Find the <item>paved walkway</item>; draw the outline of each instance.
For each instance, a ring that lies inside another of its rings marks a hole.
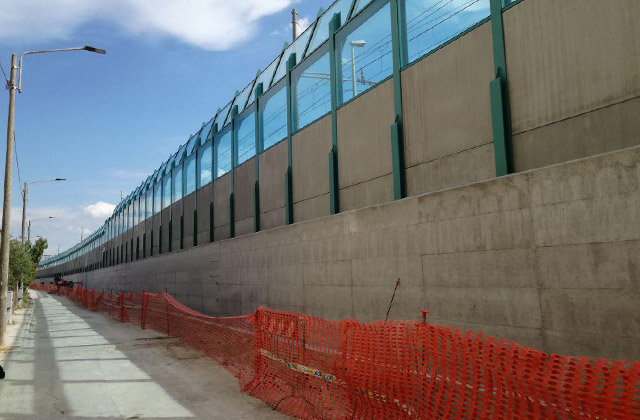
[[[264,420],[288,418],[254,398],[239,392],[237,380],[225,370],[198,352],[182,346],[177,340],[127,324],[116,323],[102,314],[90,312],[61,297],[32,292],[35,303],[24,313],[24,322],[15,327],[15,341],[0,351],[0,359],[7,372],[7,378],[0,382],[0,419],[95,419],[118,418],[196,419],[257,419]]]

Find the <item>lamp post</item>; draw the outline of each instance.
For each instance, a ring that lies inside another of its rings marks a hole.
[[[353,97],[357,96],[356,77],[355,53],[355,47],[363,47],[367,44],[365,40],[353,40],[350,42],[351,50],[351,56],[352,78],[352,87]]]
[[[2,224],[2,232],[0,240],[0,308],[0,342],[3,340],[6,325],[5,312],[7,292],[9,265],[10,223],[11,196],[12,182],[12,165],[14,130],[15,104],[15,98],[16,90],[21,92],[22,59],[27,55],[55,52],[76,51],[82,50],[102,54],[106,54],[105,50],[99,49],[89,46],[61,49],[33,51],[29,51],[20,55],[20,65],[17,65],[17,55],[13,53],[11,59],[10,78],[7,83],[7,87],[9,90],[9,106],[7,130],[4,189],[3,211]],[[16,70],[20,71],[16,82]]]
[[[39,220],[52,219],[56,218],[53,216],[49,216],[47,217],[46,217],[30,219],[28,223],[28,232],[27,241],[30,241],[31,223],[31,222]]]
[[[54,179],[42,180],[29,182],[25,182],[22,194],[23,198],[22,220],[21,229],[21,242],[24,243],[25,224],[26,222],[26,209],[28,198],[28,186],[32,184],[62,181],[66,181],[66,178],[56,178]]]

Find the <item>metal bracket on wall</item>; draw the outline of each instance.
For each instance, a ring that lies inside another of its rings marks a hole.
[[[294,91],[292,84],[291,70],[292,70],[296,63],[296,53],[291,53],[288,59],[286,71],[287,114],[287,168],[285,174],[285,206],[286,210],[285,215],[285,224],[292,224],[294,220],[293,205],[292,182],[292,135],[294,127],[295,110]]]
[[[292,171],[291,166],[288,166],[285,172],[284,182],[285,184],[285,222],[287,225],[293,223],[293,208],[292,185]]]
[[[394,100],[395,120],[391,127],[392,168],[393,172],[393,189],[394,199],[398,200],[406,197],[406,175],[404,163],[403,119],[402,95],[401,72],[402,66],[407,62],[406,33],[406,29],[405,16],[403,6],[403,2],[396,0],[391,0],[390,4],[392,35],[393,80],[394,92]]]
[[[254,225],[254,232],[260,231],[260,207],[259,184],[259,156],[262,150],[263,124],[262,114],[260,111],[260,98],[263,93],[263,83],[261,82],[255,86],[255,152],[256,150],[255,159],[255,179],[253,195]]]
[[[504,38],[503,11],[503,0],[490,0],[490,5],[494,67],[496,78],[490,82],[490,89],[492,124],[494,143],[495,164],[496,176],[503,176],[515,172],[513,157],[511,120],[506,63],[506,54]]]
[[[197,213],[197,209],[195,209],[193,215],[193,245],[194,247],[198,245],[198,221],[197,217],[198,217]]]
[[[329,45],[330,67],[331,99],[331,125],[332,147],[329,153],[330,203],[330,214],[336,214],[340,212],[339,188],[338,157],[337,109],[338,105],[339,86],[341,87],[342,83],[338,83],[338,65],[342,65],[337,58],[336,53],[336,33],[339,29],[341,25],[341,17],[340,13],[335,13],[329,23]]]
[[[229,217],[229,228],[230,238],[235,237],[235,205],[234,201],[235,183],[235,170],[237,158],[236,157],[236,139],[235,120],[238,114],[238,106],[234,105],[231,110],[231,158],[231,191],[229,201],[230,208]]]

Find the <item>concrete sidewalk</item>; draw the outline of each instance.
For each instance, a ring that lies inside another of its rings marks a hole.
[[[120,324],[101,314],[90,312],[61,297],[32,292],[34,303],[25,313],[23,323],[13,327],[15,339],[0,355],[0,359],[7,372],[6,380],[0,382],[0,419],[68,419],[145,418],[168,419],[284,419],[288,417],[270,408],[260,401],[238,391],[238,381],[225,370],[198,352],[183,346],[177,340],[127,324]]]

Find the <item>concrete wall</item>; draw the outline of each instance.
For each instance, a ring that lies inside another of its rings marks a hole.
[[[505,42],[512,116],[515,165],[518,171],[539,167],[640,144],[640,121],[637,117],[640,112],[640,35],[638,31],[640,4],[637,0],[621,0],[613,3],[594,0],[537,0],[521,2],[504,13]]]
[[[217,240],[229,238],[230,234],[229,227],[229,198],[231,191],[231,174],[227,173],[215,181],[214,186],[214,239]]]
[[[284,177],[287,166],[287,143],[284,141],[275,145],[259,155],[260,183],[260,221],[261,229],[271,229],[285,224],[285,198]]]
[[[189,306],[218,316],[250,313],[260,305],[332,318],[354,317],[364,321],[384,318],[396,277],[401,280],[390,318],[420,319],[420,309],[428,309],[430,321],[496,335],[550,352],[640,360],[640,213],[640,147],[464,186],[265,231],[115,267],[69,276],[94,288],[168,290]]]
[[[235,169],[235,190],[234,194],[235,198],[235,234],[238,236],[253,232],[253,215],[254,211],[253,200],[253,191],[255,180],[255,158],[251,158]]]
[[[393,81],[388,80],[379,86],[364,93],[357,101],[353,101],[340,108],[337,113],[338,133],[338,156],[340,199],[340,210],[345,211],[365,207],[393,200],[392,168],[390,130],[390,125],[394,122]],[[328,157],[325,165],[328,171]]]
[[[208,243],[210,240],[210,230],[209,225],[213,222],[210,218],[211,190],[211,185],[208,185],[201,188],[197,192],[197,234],[198,236],[197,241],[198,245]]]
[[[183,245],[185,249],[193,246],[194,224],[194,212],[196,208],[196,191],[183,198],[184,236]]]
[[[417,62],[402,72],[402,83],[406,176],[408,195],[415,195],[495,177],[495,169],[490,107],[489,83],[493,78],[493,55],[490,23],[485,23],[443,48]]]
[[[330,214],[329,185],[329,165],[328,154],[331,150],[331,117],[327,116],[295,134],[292,139],[292,153],[294,220],[298,222],[324,216]]]

